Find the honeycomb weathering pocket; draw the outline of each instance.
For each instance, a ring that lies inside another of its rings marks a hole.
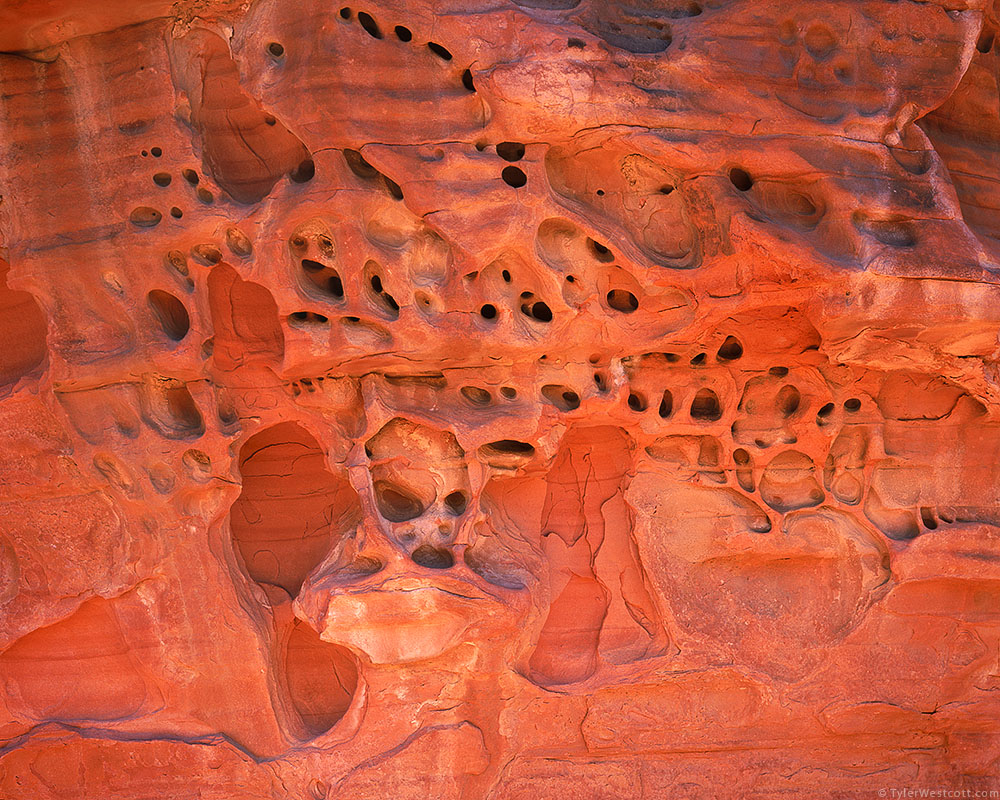
[[[251,437],[240,450],[240,466],[243,488],[230,513],[230,525],[234,543],[242,556],[249,576],[257,582],[279,586],[295,598],[309,572],[322,561],[339,536],[357,523],[360,511],[357,495],[346,479],[328,472],[323,451],[313,436],[294,422],[278,424]]]

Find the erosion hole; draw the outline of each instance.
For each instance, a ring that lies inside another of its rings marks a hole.
[[[734,337],[729,334],[717,352],[717,358],[721,360],[729,361],[741,358],[744,353],[743,345]]]
[[[173,341],[180,341],[185,337],[190,328],[190,320],[189,315],[184,305],[177,297],[166,291],[155,289],[149,292],[147,296],[148,303],[165,334]]]
[[[620,289],[615,289],[608,292],[606,299],[609,307],[621,313],[630,314],[637,310],[639,305],[638,300],[634,294],[628,291]]]
[[[376,22],[372,16],[365,12],[358,12],[357,16],[358,20],[363,29],[372,37],[378,39],[383,39],[382,34]]]
[[[753,185],[753,180],[747,171],[737,167],[733,167],[729,173],[729,178],[733,186],[742,192],[749,191]]]
[[[719,420],[722,415],[722,410],[718,395],[712,390],[707,388],[702,388],[696,394],[691,404],[690,413],[692,419],[709,422]]]
[[[501,177],[503,181],[513,188],[520,188],[526,185],[527,181],[526,175],[520,168],[513,166],[508,166],[503,169],[501,173]]]

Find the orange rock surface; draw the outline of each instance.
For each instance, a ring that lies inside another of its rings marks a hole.
[[[308,800],[901,797],[906,789],[1000,798],[1000,71],[993,0],[630,0],[384,0],[375,5],[273,0],[13,0],[0,9],[0,481],[0,799],[75,800],[298,798]]]

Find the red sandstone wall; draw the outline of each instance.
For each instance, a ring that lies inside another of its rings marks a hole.
[[[997,14],[988,0],[825,0],[785,5],[735,0],[405,0],[345,8],[322,2],[16,2],[0,8],[0,436],[0,798],[220,798],[389,799],[900,797],[899,789],[1000,792],[1000,227]]]

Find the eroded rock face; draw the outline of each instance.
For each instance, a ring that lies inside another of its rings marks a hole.
[[[42,798],[576,798],[868,796],[883,788],[991,790],[1000,774],[1000,428],[996,10],[991,2],[826,1],[772,6],[747,0],[404,2],[345,8],[318,2],[22,2],[0,11],[3,201],[0,211],[0,476],[0,796]]]

